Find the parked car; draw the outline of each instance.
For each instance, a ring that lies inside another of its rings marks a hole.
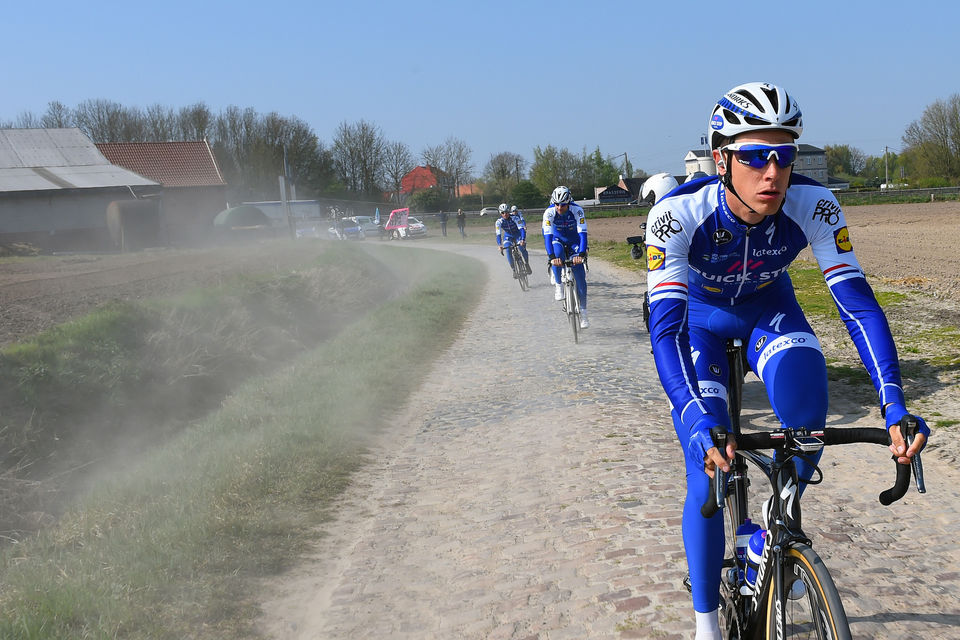
[[[380,234],[381,227],[376,224],[372,216],[354,216],[348,219],[353,221],[362,229],[366,237],[376,237]]]
[[[427,231],[427,228],[425,224],[417,218],[413,216],[408,216],[408,223],[407,232],[408,236],[417,236],[426,235]]]
[[[499,216],[498,207],[483,207],[480,212],[480,216],[490,215]]]
[[[360,224],[350,218],[345,218],[340,221],[340,224],[328,228],[328,236],[333,239],[344,239],[361,240],[365,238],[365,234]]]

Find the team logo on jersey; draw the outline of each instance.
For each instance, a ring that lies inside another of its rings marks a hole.
[[[754,348],[756,353],[760,351],[767,340],[767,336],[763,334],[757,341]]]
[[[664,242],[673,235],[682,232],[683,229],[681,223],[673,217],[672,211],[668,211],[657,218],[651,229],[651,233],[661,241]]]
[[[847,227],[842,227],[834,232],[835,241],[838,253],[846,253],[852,251],[852,245]]]
[[[718,245],[722,245],[727,243],[733,240],[733,236],[731,232],[726,229],[722,228],[717,230],[713,233],[713,242]]]
[[[813,213],[813,220],[819,219],[829,225],[835,225],[839,220],[841,208],[835,203],[828,199],[822,199],[818,201]]]
[[[713,375],[718,376],[721,374],[721,370],[719,366],[715,364],[711,364],[709,367],[709,370]]]
[[[703,284],[702,288],[708,291],[715,293],[720,293],[723,289],[715,287],[704,285]]]
[[[585,218],[581,217],[579,220],[579,224],[585,224]]]
[[[647,265],[649,271],[654,271],[663,268],[665,260],[665,249],[657,247],[653,245],[647,245]]]

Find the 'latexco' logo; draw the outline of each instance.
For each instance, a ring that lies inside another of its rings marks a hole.
[[[672,210],[665,213],[658,217],[651,229],[651,233],[663,242],[673,235],[682,231],[682,226],[680,222],[673,217]]]
[[[824,222],[830,225],[836,224],[839,220],[840,212],[840,207],[829,199],[822,199],[818,201],[813,213],[813,219],[820,219]]]

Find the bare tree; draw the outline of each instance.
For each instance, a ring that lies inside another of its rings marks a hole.
[[[30,111],[22,111],[18,116],[16,120],[15,128],[22,128],[29,129],[42,127],[41,119],[32,112]]]
[[[212,132],[214,117],[212,113],[205,103],[199,102],[194,104],[180,109],[177,116],[180,139],[186,141],[197,141],[206,139]]]
[[[387,185],[395,195],[398,205],[400,201],[403,177],[414,168],[414,158],[408,146],[404,142],[395,141],[386,144],[384,156],[384,177]]]
[[[178,129],[178,118],[173,108],[158,104],[154,104],[147,108],[145,114],[145,131],[146,141],[156,142],[176,141]]]
[[[118,103],[104,99],[89,99],[80,103],[75,110],[75,120],[78,127],[94,142],[113,142],[124,141],[121,136],[123,115],[124,111],[123,107]]]
[[[386,142],[379,127],[362,120],[352,125],[344,121],[339,126],[334,137],[332,153],[335,165],[341,181],[346,188],[358,195],[371,196],[379,195],[378,179],[382,174]]]
[[[459,197],[459,186],[470,177],[470,173],[473,169],[471,162],[472,151],[463,140],[450,136],[442,144],[438,145],[425,147],[420,154],[425,164],[439,170],[438,180],[441,187],[446,189],[452,196]]]
[[[52,101],[48,103],[47,109],[41,120],[41,125],[45,128],[65,128],[75,126],[75,120],[72,111],[66,106],[58,101]]]

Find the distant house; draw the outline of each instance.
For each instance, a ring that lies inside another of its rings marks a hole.
[[[213,231],[213,221],[216,215],[227,208],[226,184],[208,143],[204,140],[180,142],[141,142],[101,143],[96,145],[102,154],[114,164],[128,169],[157,182],[163,186],[161,217],[163,232],[169,243],[182,246],[198,246],[209,240]]]
[[[825,185],[830,181],[827,172],[827,167],[825,150],[808,144],[801,143],[799,146],[799,152],[797,160],[794,165],[794,172],[811,178]]]
[[[643,178],[624,178],[621,174],[618,186],[630,192],[631,196],[631,200],[636,200],[640,198],[642,186],[645,181]]]
[[[28,242],[49,250],[105,250],[114,246],[108,226],[107,210],[114,201],[126,201],[158,197],[162,188],[158,182],[111,163],[78,128],[40,128],[36,129],[0,129],[0,242]]]
[[[632,195],[630,191],[617,185],[613,185],[605,187],[595,187],[595,198],[600,204],[625,203],[632,199]]]
[[[705,149],[689,150],[684,158],[685,174],[688,177],[698,172],[702,172],[708,175],[717,175],[717,168],[710,151]]]

